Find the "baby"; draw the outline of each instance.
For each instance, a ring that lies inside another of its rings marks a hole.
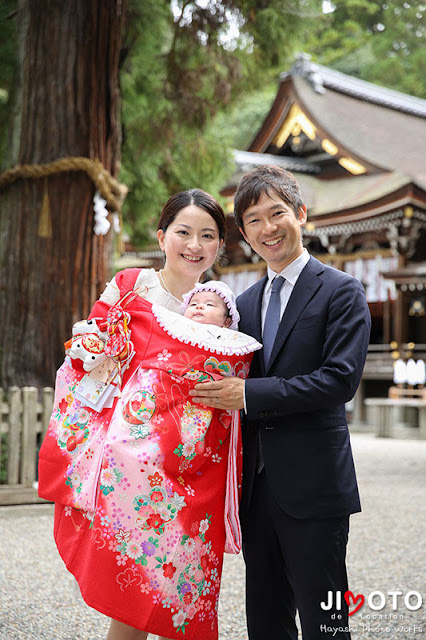
[[[236,307],[236,302],[234,294],[231,290],[224,282],[211,280],[202,284],[198,284],[190,291],[183,296],[183,315],[188,318],[196,322],[203,324],[210,324],[237,330],[240,317]]]

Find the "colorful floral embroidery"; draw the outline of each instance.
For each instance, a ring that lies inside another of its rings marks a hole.
[[[206,371],[213,373],[217,375],[227,376],[232,375],[232,365],[227,361],[221,361],[220,363],[216,357],[209,357],[205,362],[204,366]]]
[[[138,390],[132,394],[130,398],[125,405],[123,409],[123,417],[129,424],[136,425],[140,425],[149,422],[153,415],[156,407],[155,402],[155,396],[148,391],[144,391]],[[147,432],[145,435],[149,434],[149,428]]]
[[[86,562],[98,568],[82,581],[81,587],[101,611],[106,608],[103,602],[114,602],[120,619],[134,621],[137,613],[126,604],[140,599],[140,615],[165,625],[163,636],[214,639],[217,635],[217,612],[225,532],[223,511],[231,417],[228,412],[210,410],[191,403],[188,394],[195,383],[233,374],[244,376],[252,355],[219,356],[220,351],[211,351],[171,338],[150,316],[153,326],[146,332],[146,322],[138,327],[132,315],[132,336],[137,354],[123,378],[121,397],[115,397],[98,412],[75,399],[75,392],[85,372],[64,364],[59,373],[49,437],[59,453],[58,477],[63,484],[60,499],[66,506],[63,519],[56,532],[58,547],[72,559],[67,564],[75,575],[86,572]],[[67,550],[70,539],[80,546]],[[110,319],[116,322],[125,322],[122,317]]]
[[[204,371],[200,371],[195,369],[192,367],[190,369],[183,374],[183,377],[187,379],[198,383],[214,379],[213,376],[212,376]]]
[[[110,466],[107,460],[104,460],[100,477],[100,485],[99,489],[105,496],[114,491],[117,485],[120,483],[124,476],[123,472],[121,472],[116,468]]]
[[[180,424],[182,437],[183,441],[193,444],[203,439],[211,422],[212,416],[212,410],[208,409],[203,409],[196,405],[195,405],[188,401],[184,404]]]

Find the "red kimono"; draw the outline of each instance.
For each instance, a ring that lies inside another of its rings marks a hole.
[[[239,551],[239,530],[236,516],[241,454],[238,413],[215,410],[191,403],[188,391],[199,381],[230,375],[246,378],[253,352],[261,346],[250,336],[210,325],[201,325],[134,295],[120,304],[127,317],[128,354],[134,353],[118,384],[122,391],[98,406],[90,404],[103,384],[91,379],[81,360],[68,358],[58,372],[53,415],[40,453],[39,474],[39,494],[56,502],[54,535],[58,549],[67,567],[77,578],[83,597],[90,606],[109,616],[141,630],[171,638],[216,640],[218,636],[217,611],[225,538],[231,551]],[[99,335],[104,339],[111,327],[105,320],[109,305],[97,302],[90,316],[96,319],[96,331],[83,339],[95,362],[99,363]],[[125,297],[130,288],[125,275],[118,279],[121,295]],[[74,346],[80,348],[84,341],[74,339]]]

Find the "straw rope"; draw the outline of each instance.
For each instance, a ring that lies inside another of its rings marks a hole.
[[[101,195],[106,201],[109,207],[114,211],[120,211],[120,210],[128,191],[126,185],[120,183],[107,171],[99,160],[95,160],[84,157],[64,157],[49,163],[43,164],[29,164],[21,165],[3,172],[0,176],[0,190],[19,179],[27,178],[34,179],[46,178],[51,175],[71,171],[84,171],[93,182]]]

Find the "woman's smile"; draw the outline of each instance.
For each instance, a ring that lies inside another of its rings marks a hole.
[[[199,262],[204,259],[202,256],[194,256],[187,254],[181,254],[182,257],[186,260],[192,262]]]

